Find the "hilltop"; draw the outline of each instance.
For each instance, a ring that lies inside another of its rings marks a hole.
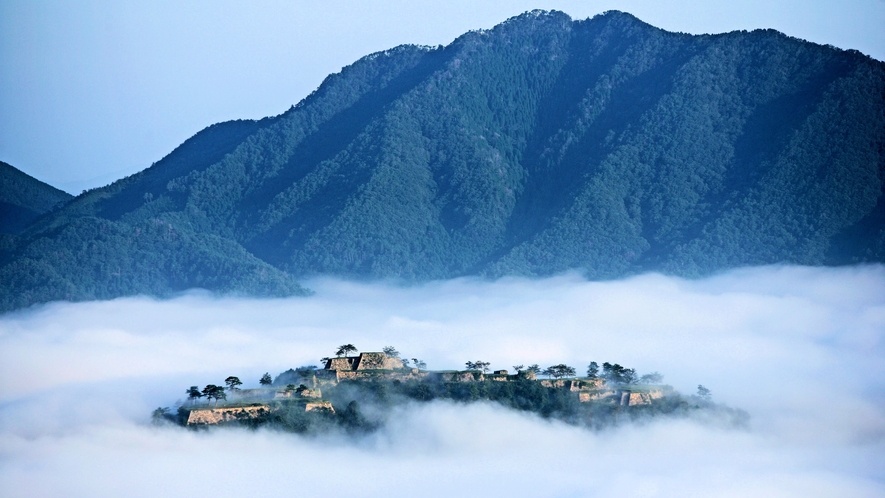
[[[153,414],[154,423],[171,422],[192,428],[222,425],[269,428],[313,434],[337,429],[359,434],[376,430],[387,422],[396,408],[437,400],[465,403],[484,401],[589,428],[599,429],[625,421],[664,416],[683,417],[702,412],[732,425],[745,424],[746,413],[711,402],[709,390],[699,385],[697,396],[685,397],[661,382],[663,377],[657,373],[638,376],[635,370],[616,364],[590,362],[586,376],[578,377],[574,368],[560,363],[543,370],[537,365],[516,365],[512,375],[506,370],[489,371],[487,361],[467,362],[467,370],[430,371],[421,360],[414,360],[417,366],[410,366],[393,347],[387,347],[384,352],[362,352],[358,356],[327,358],[322,369],[310,366],[289,370],[272,379],[267,373],[261,378],[259,388],[240,389],[241,381],[233,375],[225,379],[226,387],[211,384],[202,389],[192,385],[187,391],[189,401],[178,403],[177,413],[160,407]],[[198,401],[206,396],[205,404]]]
[[[70,194],[55,188],[28,175],[7,163],[0,161],[0,234],[14,235],[28,227],[41,215],[73,198]]]
[[[104,299],[141,293],[162,296],[193,287],[253,295],[305,294],[297,279],[318,274],[354,278],[391,278],[414,282],[463,276],[548,275],[576,268],[594,280],[652,271],[692,277],[741,266],[779,263],[827,265],[885,261],[885,64],[855,52],[817,45],[770,30],[697,36],[663,31],[622,12],[610,12],[585,20],[573,20],[563,13],[536,11],[515,17],[491,29],[466,33],[445,47],[402,46],[367,56],[329,77],[310,96],[276,117],[220,123],[204,129],[145,171],[80,196],[29,226],[0,255],[0,311],[52,300]]]

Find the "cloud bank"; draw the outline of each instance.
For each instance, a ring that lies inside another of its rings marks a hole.
[[[448,497],[476,492],[490,496],[885,496],[885,316],[885,266],[832,269],[797,267],[750,268],[694,282],[651,274],[613,282],[586,282],[574,274],[540,280],[504,279],[494,283],[465,279],[409,287],[324,280],[309,282],[315,297],[271,300],[220,298],[195,292],[166,302],[140,298],[81,304],[58,303],[0,317],[0,484],[6,496],[154,496],[158,493],[289,494],[319,495],[335,488]],[[394,344],[405,356],[423,358],[431,369],[460,368],[466,360],[486,360],[496,369],[523,363],[567,363],[582,371],[590,361],[620,363],[644,373],[658,371],[678,390],[691,394],[699,383],[713,390],[714,400],[747,410],[751,417],[749,429],[735,429],[695,420],[665,420],[595,433],[485,404],[462,406],[439,402],[408,409],[377,433],[357,440],[229,430],[201,433],[147,425],[151,409],[183,399],[186,387],[219,382],[233,374],[252,387],[266,370],[273,375],[291,367],[315,363],[346,341],[368,351]]]

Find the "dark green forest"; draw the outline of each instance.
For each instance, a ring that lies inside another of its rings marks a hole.
[[[294,279],[320,274],[356,278],[393,278],[408,282],[461,276],[546,275],[578,268],[590,279],[609,279],[651,270],[692,278],[739,266],[766,264],[835,265],[885,261],[885,65],[858,52],[810,43],[770,30],[709,35],[670,34],[624,13],[610,12],[585,20],[573,20],[561,12],[524,13],[489,30],[469,32],[445,47],[402,46],[367,56],[329,77],[312,94],[279,116],[256,121],[232,121],[207,127],[146,170],[102,188],[87,191],[4,241],[0,249],[0,311],[58,299],[100,299],[136,294],[166,295],[192,287],[257,295],[292,295],[306,292]]]
[[[71,195],[33,178],[7,163],[0,161],[0,237],[16,234],[28,227],[41,215],[66,202],[71,199]]]

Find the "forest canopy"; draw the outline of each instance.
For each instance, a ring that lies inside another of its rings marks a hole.
[[[491,29],[467,33],[444,47],[402,46],[367,56],[327,78],[315,92],[282,114],[257,121],[231,121],[207,127],[143,172],[80,195],[0,243],[0,311],[58,299],[77,301],[140,294],[164,296],[196,286],[223,293],[274,296],[305,294],[297,279],[313,275],[422,281],[462,276],[547,275],[578,269],[591,279],[608,279],[648,271],[692,277],[741,266],[779,263],[829,265],[885,261],[885,64],[858,53],[810,43],[769,30],[698,36],[662,31],[620,11],[574,21],[563,13],[534,11],[511,19]]]

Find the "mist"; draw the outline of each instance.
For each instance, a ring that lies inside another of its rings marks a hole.
[[[546,279],[450,280],[409,287],[323,279],[306,282],[317,293],[309,298],[271,299],[221,298],[195,291],[170,300],[131,298],[89,303],[56,303],[0,316],[0,487],[7,496],[90,496],[116,493],[134,497],[207,491],[224,496],[245,493],[320,495],[336,488],[424,496],[449,496],[478,493],[490,496],[885,496],[885,266],[843,268],[769,267],[743,269],[696,281],[649,274],[613,282],[589,282],[573,273]],[[151,409],[173,405],[190,385],[218,384],[229,375],[239,376],[247,387],[257,386],[260,374],[313,364],[346,342],[370,352],[392,344],[406,357],[423,359],[430,369],[460,369],[468,359],[490,361],[493,369],[510,369],[517,364],[570,364],[582,373],[590,361],[619,363],[643,373],[657,371],[677,390],[691,395],[701,383],[712,391],[714,401],[749,412],[749,427],[736,428],[701,419],[663,419],[596,432],[483,403],[461,405],[444,402],[415,405],[392,415],[388,424],[369,436],[351,438],[333,434],[313,438],[262,430],[221,429],[202,432],[149,425]]]

